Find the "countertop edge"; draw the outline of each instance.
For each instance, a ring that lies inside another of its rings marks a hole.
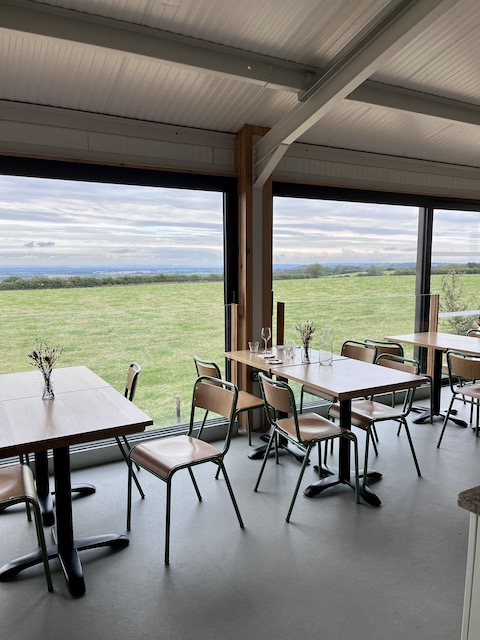
[[[463,491],[458,494],[458,505],[476,515],[480,515],[480,485]]]

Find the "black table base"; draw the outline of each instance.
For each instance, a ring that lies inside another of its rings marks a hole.
[[[54,464],[56,527],[52,531],[55,544],[48,548],[49,558],[58,557],[64,573],[68,589],[73,597],[81,597],[85,592],[85,585],[82,566],[78,552],[82,550],[108,546],[118,549],[128,546],[129,540],[125,535],[117,534],[109,534],[79,539],[74,539],[73,531],[72,492],[70,469],[69,446],[54,449]],[[9,580],[15,576],[21,571],[42,561],[41,554],[37,551],[33,553],[14,560],[0,569],[0,580]]]
[[[436,413],[432,415],[431,410],[424,410],[417,418],[413,419],[413,423],[418,424],[422,424],[426,422],[430,422],[434,420],[445,420],[446,414],[440,413]],[[468,427],[468,423],[462,419],[456,418],[451,414],[458,412],[456,411],[451,411],[448,419],[458,426],[464,428]]]
[[[118,534],[106,534],[75,540],[73,549],[68,549],[63,553],[59,553],[57,544],[47,547],[47,551],[49,559],[58,558],[65,576],[66,581],[69,591],[73,597],[79,597],[85,594],[85,585],[82,567],[78,553],[79,551],[108,546],[115,549],[120,549],[129,545],[129,539],[124,535]],[[0,569],[0,581],[7,581],[12,579],[22,571],[37,564],[43,564],[43,560],[39,550],[11,561]]]
[[[35,452],[35,475],[38,499],[42,515],[42,519],[44,526],[53,526],[55,522],[54,507],[52,497],[56,492],[50,492],[49,479],[48,460],[47,451]],[[83,497],[95,493],[96,489],[93,485],[87,484],[76,484],[71,486],[71,491],[74,496],[79,497]]]
[[[278,451],[279,455],[283,455],[287,454],[293,456],[299,463],[303,462],[304,454],[303,450],[285,440],[280,437],[279,442]],[[248,453],[248,457],[254,460],[263,459],[268,445],[268,444],[257,447]],[[270,436],[269,434],[261,434],[260,439],[268,443]],[[274,450],[273,448],[270,455],[274,455]]]
[[[322,464],[321,468],[315,465],[314,470],[319,474],[321,479],[310,485],[304,491],[304,495],[310,498],[314,497],[325,490],[337,485],[344,484],[355,490],[355,483],[348,478],[344,479],[340,479],[340,474],[339,469],[326,464]],[[369,505],[377,507],[381,505],[381,501],[376,494],[372,492],[366,484],[363,478],[364,473],[359,473],[359,478],[363,479],[359,486],[361,496]],[[374,470],[368,470],[367,477],[372,480],[381,480],[382,474]],[[351,470],[349,477],[355,477],[355,471]]]

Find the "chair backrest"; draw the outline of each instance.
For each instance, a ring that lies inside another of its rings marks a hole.
[[[418,376],[420,368],[417,360],[405,358],[406,357],[386,353],[384,353],[377,356],[375,364]],[[415,388],[410,388],[405,391],[405,396],[403,406],[402,413],[405,417],[410,411],[413,400]]]
[[[480,338],[480,328],[478,329],[472,329],[468,331],[467,336],[469,337]]]
[[[141,366],[135,362],[130,365],[128,369],[124,395],[131,401],[133,401],[137,385],[138,377],[141,371]]]
[[[457,380],[464,381],[480,380],[480,357],[451,351],[447,351],[446,355],[449,375],[449,384],[453,393],[455,383]]]
[[[376,354],[376,350],[374,345],[359,341],[348,340],[343,343],[341,351],[341,355],[347,357],[358,360],[364,361],[370,363],[374,362]]]
[[[221,373],[219,367],[214,362],[201,359],[194,355],[194,361],[198,377],[199,376],[208,376],[214,378],[221,379]]]
[[[207,376],[199,376],[194,385],[192,401],[191,414],[188,435],[192,435],[195,427],[195,423],[196,409],[202,409],[208,412],[212,412],[227,419],[228,423],[224,444],[223,455],[227,452],[230,442],[235,421],[235,417],[238,397],[238,388],[232,383]],[[204,420],[196,437],[200,438],[203,431]]]
[[[366,339],[364,342],[375,347],[376,351],[375,355],[375,359],[380,355],[385,354],[389,354],[404,357],[404,351],[403,346],[399,343],[382,341],[371,339]]]
[[[291,415],[295,423],[297,439],[301,440],[298,422],[298,418],[295,399],[293,391],[287,383],[279,380],[273,380],[260,371],[258,377],[263,398],[268,421],[272,427],[275,427],[277,418],[279,413],[284,414]]]

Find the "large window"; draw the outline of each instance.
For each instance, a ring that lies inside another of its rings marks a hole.
[[[334,349],[338,350],[345,339],[382,339],[386,334],[403,333],[413,330],[415,302],[415,277],[417,250],[418,207],[334,200],[275,197],[273,215],[274,296],[276,300],[285,302],[285,339],[296,339],[294,322],[310,319],[319,327],[330,327],[333,331]]]
[[[440,311],[439,326],[441,330],[461,334],[466,333],[469,329],[478,327],[478,318],[480,306],[480,214],[476,211],[449,210],[435,209],[433,219],[431,292],[440,294]]]
[[[58,366],[87,365],[121,391],[124,387],[128,365],[135,360],[142,366],[135,402],[154,419],[154,428],[188,422],[192,387],[195,376],[193,354],[221,361],[224,348],[224,192],[183,189],[0,175],[0,218],[2,229],[0,244],[0,355],[3,372],[27,370],[29,366],[27,355],[39,340],[64,349]]]

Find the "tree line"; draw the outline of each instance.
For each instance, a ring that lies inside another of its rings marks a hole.
[[[46,289],[104,287],[123,285],[134,285],[158,283],[209,282],[217,282],[223,280],[223,274],[212,274],[204,275],[192,274],[188,275],[180,274],[161,274],[141,275],[126,275],[101,277],[87,276],[53,277],[42,277],[24,278],[17,276],[8,276],[0,282],[0,290],[25,290]]]
[[[223,281],[223,273],[213,273],[204,275],[194,274],[157,273],[159,274],[105,276],[101,277],[89,276],[52,277],[40,276],[29,278],[23,278],[15,275],[9,276],[0,281],[0,291],[46,289],[103,287],[123,285],[138,285],[143,284],[166,283],[219,282]],[[398,276],[415,275],[416,271],[414,267],[397,265],[322,265],[318,263],[313,263],[302,267],[287,269],[275,269],[273,273],[273,280],[308,279],[351,274],[355,273],[359,277],[390,275]],[[453,272],[460,274],[480,274],[480,263],[470,262],[462,265],[454,264],[432,265],[432,274],[441,275],[447,275]]]

